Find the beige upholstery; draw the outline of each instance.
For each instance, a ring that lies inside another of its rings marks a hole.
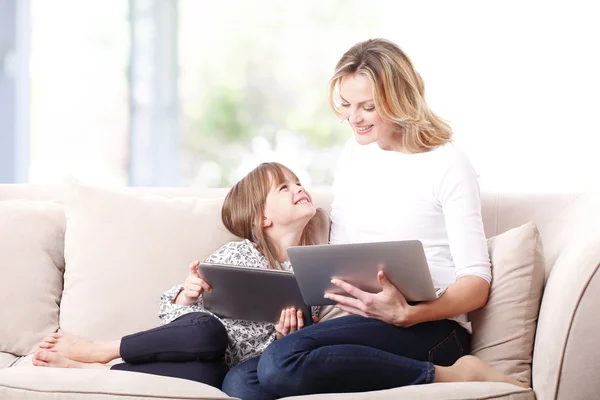
[[[523,389],[510,384],[502,383],[437,383],[425,385],[413,386],[371,392],[300,396],[288,397],[285,400],[312,400],[316,399],[333,400],[423,400],[489,400],[493,399],[512,400],[535,400],[535,393],[530,389]]]
[[[539,229],[544,249],[546,283],[538,319],[533,356],[532,381],[535,398],[557,400],[597,399],[600,392],[600,358],[598,305],[600,301],[600,279],[598,275],[600,260],[600,194],[513,194],[482,191],[482,209],[486,236],[492,237],[532,221]],[[71,248],[75,269],[71,281],[74,299],[84,297],[74,289],[78,286],[91,288],[89,281],[98,277],[98,271],[86,266],[84,262],[99,265],[94,256],[105,260],[102,268],[127,277],[138,274],[142,269],[131,261],[144,262],[143,249],[148,243],[141,241],[145,234],[143,227],[162,226],[170,232],[172,228],[190,232],[194,230],[188,219],[200,218],[204,226],[211,226],[219,218],[202,206],[194,207],[190,204],[211,204],[204,201],[173,199],[174,210],[167,207],[167,197],[196,197],[202,199],[222,199],[226,190],[148,189],[111,190],[109,196],[95,191],[83,192],[73,223],[92,222],[91,228],[75,224],[75,230],[89,239],[72,237],[72,242],[67,244],[66,259]],[[462,383],[442,385],[438,384],[351,395],[320,395],[315,398],[357,398],[480,399],[533,399],[533,393],[507,384]],[[47,391],[60,384],[68,397],[84,385],[86,393],[102,390],[89,379],[71,378],[82,371],[47,370],[40,368],[29,368],[30,358],[25,358],[15,367],[0,369],[0,399],[23,398],[24,389],[13,389],[21,385],[39,385],[35,395],[43,399],[61,398]],[[203,249],[189,244],[183,234],[180,241],[165,240],[178,249],[145,247],[156,256],[171,260],[181,257],[171,264],[164,261],[144,270],[144,284],[152,288],[153,296],[145,288],[140,292],[146,299],[134,308],[145,326],[155,321],[158,299],[154,295],[183,280],[188,259]],[[104,324],[121,322],[126,309],[117,310],[89,300],[85,307],[98,307],[109,320],[100,323],[92,312],[79,312],[74,303],[66,304],[71,326],[89,330],[96,336],[108,335],[112,332],[102,332]],[[128,400],[147,396],[144,387],[155,388],[152,382],[159,382],[156,394],[159,399],[168,390],[178,390],[189,383],[198,388],[202,385],[165,378],[122,375],[118,390],[129,391]],[[67,196],[65,188],[56,186],[44,187],[32,185],[0,185],[0,202],[11,199],[44,200],[63,202]],[[115,226],[120,228],[112,234],[134,247],[128,255],[122,242],[115,248],[128,262],[112,259],[97,248],[114,242],[108,234]],[[331,199],[330,188],[312,190],[316,204],[327,209]],[[110,293],[121,299],[123,288],[102,281],[97,293]],[[147,220],[137,231],[123,222],[139,220],[142,216]],[[27,311],[36,305],[25,301],[9,305]],[[111,377],[101,381],[109,385],[115,371],[101,371]],[[156,212],[174,217],[168,225]],[[122,221],[110,216],[127,210]],[[0,276],[5,276],[7,265],[0,263]],[[117,262],[122,270],[116,271],[109,261]],[[89,259],[84,256],[84,249],[91,251]],[[148,200],[147,194],[161,195]],[[91,236],[92,226],[99,236]],[[190,252],[180,256],[180,248]],[[8,256],[0,251],[0,261]],[[4,338],[0,335],[0,345],[4,344]],[[33,277],[36,272],[35,268],[30,268]],[[87,242],[97,240],[97,246]]]
[[[489,252],[492,265],[492,280],[489,298],[485,307],[469,314],[473,329],[471,344],[471,354],[480,358],[492,367],[530,386],[531,382],[531,365],[538,312],[542,296],[545,272],[541,239],[537,228],[532,221],[519,227],[510,230],[488,239]]]
[[[600,349],[598,345],[600,337],[600,323],[598,307],[600,300],[599,270],[600,260],[600,195],[582,195],[575,198],[564,207],[556,217],[541,231],[546,252],[546,260],[553,263],[546,286],[539,316],[533,362],[533,384],[540,399],[550,398],[565,399],[571,398],[592,399],[599,398],[600,388]]]
[[[113,339],[158,325],[158,300],[165,290],[184,281],[189,263],[197,259],[202,260],[224,243],[236,238],[223,227],[220,219],[221,199],[166,198],[144,194],[135,195],[121,191],[87,187],[73,182],[69,187],[65,207],[67,226],[65,241],[65,253],[66,269],[64,277],[64,291],[61,304],[60,325],[64,331],[96,339]]]
[[[0,304],[2,304],[2,314],[0,326],[0,351],[7,352],[17,355],[25,355],[32,351],[37,343],[46,336],[58,330],[59,304],[63,287],[62,282],[64,270],[63,250],[64,246],[65,220],[63,207],[56,203],[13,200],[15,201],[0,201]]]
[[[24,367],[22,368],[10,368],[0,371],[0,399],[7,400],[44,400],[49,399],[76,400],[115,399],[131,400],[133,395],[135,399],[194,399],[229,399],[226,395],[218,389],[192,381],[123,371],[112,371],[101,369],[95,370],[42,368],[38,367]]]
[[[18,359],[15,355],[9,353],[1,352],[0,353],[0,370],[1,370],[10,366]]]

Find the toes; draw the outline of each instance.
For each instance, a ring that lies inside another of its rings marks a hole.
[[[41,349],[48,349],[52,348],[54,344],[52,343],[43,342],[38,345],[38,347]]]
[[[47,367],[48,365],[49,364],[45,362],[34,358],[32,361],[32,362],[34,366],[43,367]]]
[[[32,361],[33,365],[36,366],[47,366],[48,364],[47,362],[40,358],[41,353],[40,351],[36,351],[33,356]]]
[[[39,361],[47,363],[51,361],[52,356],[52,352],[45,350],[39,350],[41,351],[37,351],[34,355],[34,359],[36,359]]]

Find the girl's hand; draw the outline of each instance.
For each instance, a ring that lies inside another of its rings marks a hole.
[[[296,311],[296,309],[294,308],[283,309],[280,315],[280,320],[275,326],[277,333],[277,340],[292,333],[304,327],[303,314],[301,310]]]
[[[379,271],[377,275],[378,280],[382,288],[381,292],[374,294],[365,292],[346,282],[334,278],[331,282],[348,293],[351,297],[329,293],[326,293],[324,297],[337,302],[337,307],[349,313],[369,318],[374,318],[393,325],[404,327],[408,327],[413,325],[412,319],[414,307],[410,306],[402,294],[391,283],[382,271]]]
[[[199,261],[194,261],[189,266],[189,274],[185,280],[184,287],[175,300],[175,304],[184,305],[190,305],[195,303],[203,292],[205,290],[210,293],[212,290],[211,286],[199,276],[198,269]]]

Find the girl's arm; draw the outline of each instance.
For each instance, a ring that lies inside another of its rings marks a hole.
[[[201,293],[194,303],[187,305],[183,298],[182,300],[184,285],[176,285],[161,295],[160,304],[159,318],[162,324],[166,324],[183,315],[192,312],[198,312],[205,311]],[[234,241],[226,244],[206,258],[206,262],[226,264],[233,264],[242,266],[257,267],[261,260],[256,249],[254,249],[251,243],[247,241]],[[190,264],[190,274],[196,273],[197,262]]]
[[[159,318],[162,325],[166,324],[187,313],[204,311],[203,306],[202,295],[196,301],[196,302],[190,305],[181,305],[175,304],[175,300],[184,287],[183,285],[177,285],[163,293],[160,299],[160,303]]]

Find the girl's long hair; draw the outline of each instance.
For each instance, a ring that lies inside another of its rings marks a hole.
[[[224,225],[230,232],[239,237],[247,239],[256,244],[259,250],[265,257],[271,269],[282,269],[280,263],[276,256],[277,250],[274,244],[265,233],[262,224],[267,196],[272,187],[277,186],[286,181],[286,175],[291,176],[297,179],[297,177],[290,169],[279,163],[271,162],[261,164],[232,187],[224,201],[221,214]],[[314,245],[317,227],[312,218],[303,231],[300,245]],[[306,193],[310,197],[310,194]]]

